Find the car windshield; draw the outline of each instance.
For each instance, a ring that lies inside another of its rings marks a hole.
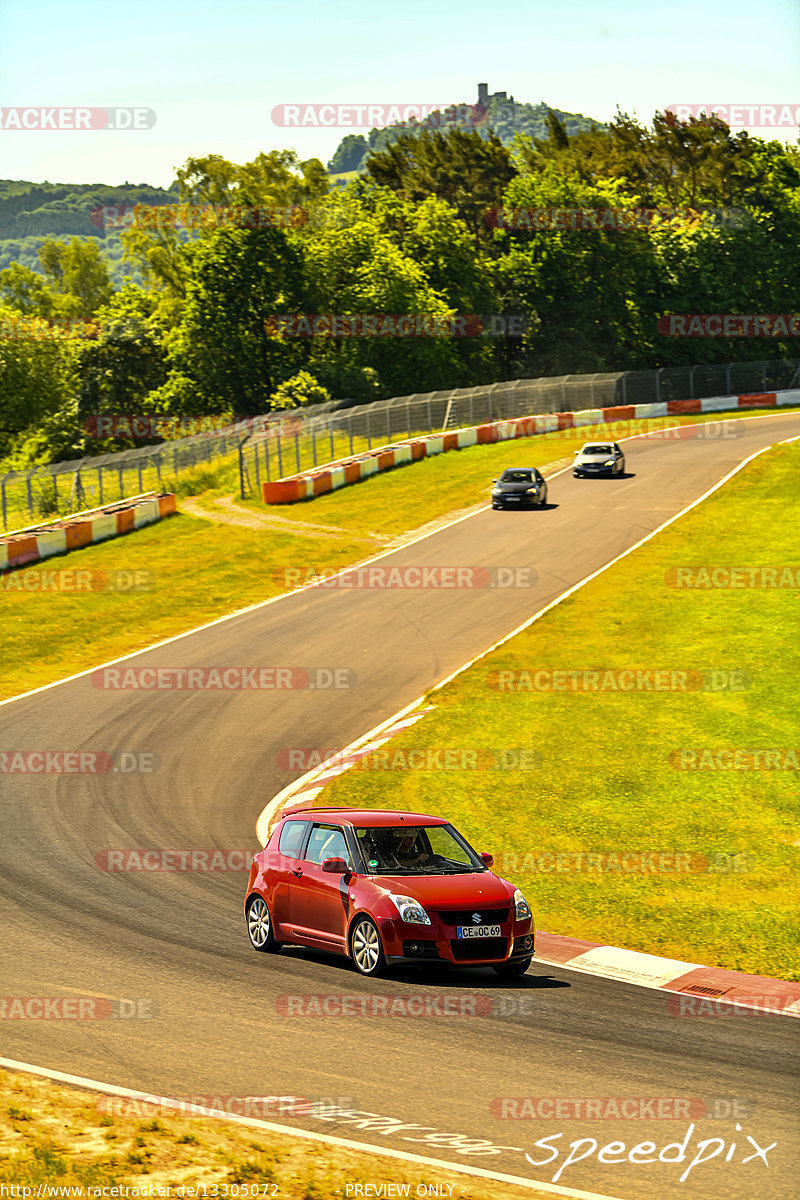
[[[403,875],[460,874],[487,870],[485,864],[450,825],[413,827],[404,824],[397,826],[378,826],[355,829],[356,834],[369,874]]]
[[[613,453],[612,448],[606,445],[586,445],[581,453],[588,454],[603,454],[608,455]]]
[[[500,482],[528,483],[531,482],[532,476],[531,470],[513,469],[506,469],[500,477]]]

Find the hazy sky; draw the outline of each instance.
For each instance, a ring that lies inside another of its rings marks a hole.
[[[235,0],[203,2],[76,0],[69,4],[24,0],[0,0],[0,104],[5,108],[57,106],[132,106],[155,110],[155,126],[131,131],[0,130],[0,176],[38,181],[170,183],[175,169],[189,156],[214,152],[243,163],[261,151],[292,146],[303,157],[329,158],[342,136],[359,128],[280,128],[271,117],[279,104],[425,104],[475,100],[478,80],[527,102],[541,102],[606,121],[619,107],[649,122],[655,110],[673,102],[800,105],[800,0],[729,0],[721,5],[678,0],[646,10],[641,0],[543,2],[539,0],[467,1],[439,5],[431,0]],[[782,139],[796,139],[797,128],[781,131]]]

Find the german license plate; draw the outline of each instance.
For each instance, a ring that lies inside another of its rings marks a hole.
[[[457,927],[457,934],[459,939],[465,939],[487,937],[501,937],[501,925],[497,925],[471,926],[463,926]]]

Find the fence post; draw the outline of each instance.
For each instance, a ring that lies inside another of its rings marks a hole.
[[[428,397],[427,404],[428,419],[429,429],[429,433],[433,433],[432,426],[432,419],[431,404],[430,397]]]
[[[271,480],[271,467],[269,451],[268,437],[265,437],[263,442],[264,452],[265,468],[267,480]]]
[[[283,478],[282,454],[282,450],[280,426],[277,427],[277,444],[278,466],[278,477]]]
[[[0,481],[0,495],[2,502],[2,515],[4,532],[7,532],[7,512],[6,487],[6,476],[3,476],[2,481]]]
[[[332,462],[335,458],[334,429],[333,421],[329,419],[330,450],[330,456]]]
[[[316,468],[317,462],[316,437],[315,424],[313,420],[309,423],[311,424],[312,446],[312,452],[313,464]]]
[[[353,442],[353,415],[352,410],[349,414],[348,421],[349,433],[350,455],[351,457],[354,451]]]
[[[26,478],[27,501],[29,516],[33,516],[33,502],[31,480],[33,472],[29,472]]]
[[[370,415],[370,411],[367,407],[366,416],[366,425],[367,431],[368,449],[372,450],[371,449],[371,438]]]
[[[138,493],[142,494],[143,490],[142,467],[142,460],[140,456],[136,461],[137,465],[137,473]]]
[[[243,448],[247,438],[245,437],[239,441],[238,446],[239,477],[240,481],[240,497],[243,501],[246,497],[245,490],[245,476],[246,470],[244,460],[244,455]]]
[[[407,435],[410,439],[411,436],[411,428],[410,401],[406,401],[406,413]]]
[[[656,398],[656,403],[660,403],[661,388],[660,390],[661,374],[663,368],[658,368],[660,369],[656,369],[655,376]]]
[[[296,430],[294,436],[295,448],[296,468],[298,474],[301,469],[300,463],[299,440],[299,430]]]

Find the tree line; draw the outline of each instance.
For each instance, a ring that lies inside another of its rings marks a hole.
[[[407,132],[367,157],[363,176],[332,191],[322,162],[275,149],[240,165],[213,154],[188,160],[176,175],[173,207],[132,207],[120,234],[131,278],[115,290],[96,241],[43,242],[38,272],[15,262],[0,272],[0,455],[7,468],[121,448],[123,441],[97,441],[86,428],[93,413],[242,416],[333,398],[359,402],[512,378],[794,356],[798,343],[790,338],[682,338],[665,336],[658,320],[669,313],[789,313],[797,310],[800,273],[800,153],[797,147],[736,133],[716,117],[680,121],[667,111],[647,126],[620,112],[610,126],[569,133],[557,113],[549,112],[546,137],[517,134],[508,146],[492,130],[428,129]],[[441,330],[463,316],[468,336],[295,336],[288,318],[300,314],[435,317]]]

